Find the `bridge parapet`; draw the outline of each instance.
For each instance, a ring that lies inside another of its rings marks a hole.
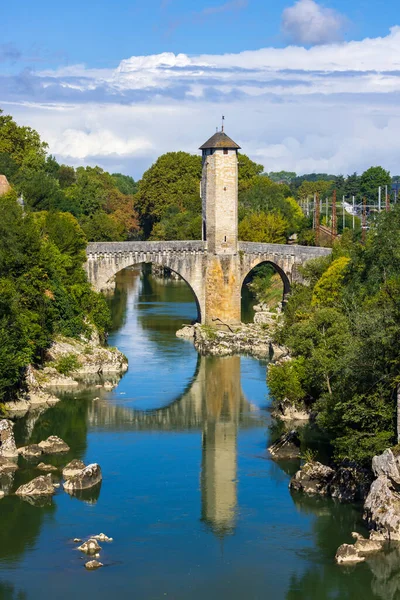
[[[146,241],[110,242],[92,242],[88,244],[87,249],[88,258],[94,255],[105,255],[116,254],[137,253],[182,252],[206,252],[206,244],[202,241],[192,240],[194,241]]]

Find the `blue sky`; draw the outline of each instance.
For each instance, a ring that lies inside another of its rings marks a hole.
[[[400,32],[395,1],[365,0],[318,2],[314,0],[202,0],[150,0],[146,2],[73,0],[66,3],[20,1],[9,4],[2,16],[2,36],[0,40],[0,107],[19,121],[37,128],[59,159],[70,164],[96,164],[139,176],[162,151],[182,149],[193,152],[214,130],[224,113],[228,131],[251,157],[263,163],[267,170],[326,171],[348,173],[379,163],[395,172],[400,151]]]

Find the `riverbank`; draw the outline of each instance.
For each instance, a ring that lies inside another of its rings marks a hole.
[[[24,385],[14,398],[3,405],[8,417],[15,418],[24,416],[28,411],[40,408],[41,412],[59,402],[58,392],[76,388],[80,386],[91,387],[103,387],[111,390],[118,382],[123,373],[128,369],[128,359],[116,348],[102,346],[97,332],[93,330],[90,337],[83,337],[76,339],[57,336],[47,351],[43,366],[39,368],[29,365],[26,370]]]

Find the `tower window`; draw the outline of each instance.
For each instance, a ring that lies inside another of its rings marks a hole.
[[[224,148],[223,150],[223,154],[228,154],[228,149]]]
[[[224,242],[226,242],[227,241],[226,234],[224,237]]]

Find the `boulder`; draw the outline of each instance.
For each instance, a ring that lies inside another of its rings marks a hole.
[[[92,538],[102,542],[112,542],[113,540],[114,539],[109,537],[103,533],[93,536],[94,537]]]
[[[354,545],[355,549],[361,554],[366,554],[382,550],[383,542],[378,540],[365,538],[360,534],[356,532],[352,532],[352,536],[356,541]]]
[[[95,570],[103,566],[103,563],[100,562],[96,560],[92,560],[85,563],[85,568],[88,570]]]
[[[380,455],[374,456],[372,460],[372,469],[376,477],[385,476],[397,484],[400,484],[399,457],[395,457],[391,449],[387,449]]]
[[[338,564],[353,564],[365,561],[365,557],[360,555],[354,545],[348,544],[342,544],[338,549],[335,556],[335,559]]]
[[[44,454],[48,454],[65,453],[70,451],[70,447],[60,438],[56,436],[50,436],[45,440],[40,442],[39,445],[41,447]]]
[[[291,403],[287,398],[278,403],[276,410],[274,411],[274,415],[284,421],[306,421],[310,420],[310,413],[303,405],[297,406]]]
[[[194,337],[194,327],[192,326],[188,325],[184,326],[176,332],[176,336],[180,338],[187,339],[193,339]]]
[[[52,465],[41,462],[36,467],[38,470],[49,473],[52,472],[57,472],[58,470],[58,468]]]
[[[274,459],[280,460],[287,459],[299,459],[301,454],[300,449],[300,440],[298,434],[295,430],[289,432],[282,435],[276,443],[269,447],[269,451],[271,455]]]
[[[13,424],[10,420],[6,419],[2,419],[0,422],[0,456],[8,458],[17,457],[18,453],[16,446],[15,441],[13,430]]]
[[[43,451],[41,447],[37,444],[32,444],[30,445],[18,448],[18,453],[22,455],[23,457],[28,458],[36,458],[42,455]]]
[[[88,489],[97,485],[102,481],[102,475],[100,466],[95,463],[87,466],[65,482],[64,483],[64,489],[69,493],[73,493],[76,491]]]
[[[20,486],[16,491],[15,494],[21,496],[48,496],[54,494],[54,489],[51,476],[50,474],[47,475],[39,476],[28,483]]]
[[[78,550],[87,554],[94,554],[98,553],[101,549],[101,547],[98,543],[96,539],[92,538],[82,544],[82,545],[77,548]]]
[[[301,491],[307,494],[311,494],[328,495],[329,491],[329,484],[334,474],[334,470],[331,468],[316,461],[305,463],[300,470],[295,473],[290,482],[289,486],[292,490]]]
[[[376,480],[372,483],[369,493],[364,504],[364,516],[370,528],[375,530],[387,539],[400,541],[400,495],[393,485],[393,481],[385,475],[379,475]]]
[[[328,494],[332,497],[337,499],[342,502],[354,502],[363,500],[367,497],[371,484],[372,479],[370,472],[366,469],[360,467],[355,463],[351,461],[344,461],[335,471],[328,487]]]
[[[69,463],[65,466],[62,472],[64,479],[69,479],[77,474],[85,468],[85,464],[81,461],[77,459],[74,459]]]
[[[0,490],[0,499],[4,498],[5,496],[5,495],[4,491]]]

